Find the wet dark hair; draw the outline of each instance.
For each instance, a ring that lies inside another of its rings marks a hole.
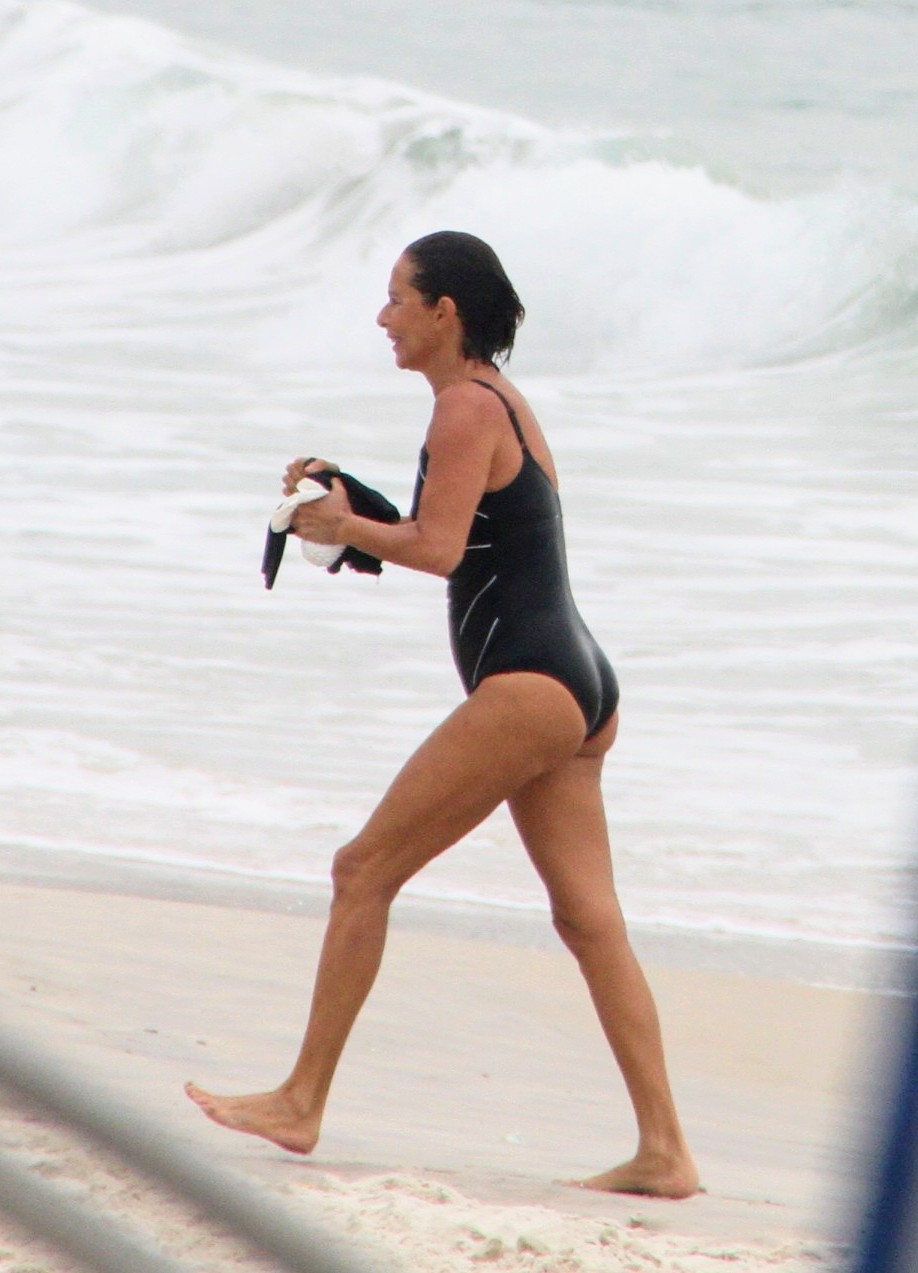
[[[442,231],[427,235],[410,244],[404,251],[416,269],[411,283],[421,294],[427,306],[433,306],[444,296],[453,299],[464,330],[463,356],[486,362],[507,361],[513,348],[516,332],[525,315],[525,310],[493,249],[482,240],[470,234],[454,231]]]

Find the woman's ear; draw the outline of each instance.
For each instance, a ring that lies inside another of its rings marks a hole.
[[[457,307],[453,299],[449,296],[445,296],[440,298],[437,303],[438,313],[445,318],[454,319],[458,317],[458,312]]]

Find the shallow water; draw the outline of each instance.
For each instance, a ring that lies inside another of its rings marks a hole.
[[[301,6],[267,5],[256,32],[232,4],[158,13],[209,30],[213,45],[77,5],[0,3],[0,164],[19,178],[0,194],[0,341],[3,393],[2,842],[313,881],[325,878],[332,849],[358,826],[402,759],[458,698],[445,638],[442,583],[388,567],[380,580],[323,574],[290,553],[273,594],[259,587],[263,531],[286,459],[305,450],[338,459],[406,506],[430,401],[424,384],[396,374],[374,321],[392,258],[416,232],[459,223],[495,241],[529,309],[513,372],[538,409],[561,469],[573,575],[580,607],[614,660],[623,688],[623,731],[605,778],[620,887],[629,917],[645,925],[882,947],[909,941],[916,653],[916,244],[915,89],[903,58],[918,25],[915,5],[524,4],[493,9],[498,34],[526,13],[526,58],[471,53],[474,10],[451,13],[449,31],[474,68],[462,93],[445,37],[423,58],[396,19],[374,33],[346,6],[305,24]],[[506,818],[500,814],[415,882],[416,893],[528,908],[545,905]],[[750,49],[784,51],[780,83],[730,51]],[[629,75],[604,78],[600,59],[627,38]],[[576,74],[579,41],[597,50]]]

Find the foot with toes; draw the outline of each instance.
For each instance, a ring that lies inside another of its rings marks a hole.
[[[293,1153],[307,1154],[312,1151],[318,1139],[318,1126],[283,1088],[271,1093],[246,1096],[226,1097],[214,1095],[189,1082],[185,1086],[186,1095],[213,1121],[230,1129],[261,1137]]]
[[[587,1179],[569,1182],[577,1187],[604,1192],[612,1192],[673,1199],[685,1199],[699,1192],[699,1175],[692,1158],[687,1152],[676,1156],[639,1154],[633,1159],[610,1170]]]

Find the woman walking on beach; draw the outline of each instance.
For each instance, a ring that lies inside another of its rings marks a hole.
[[[220,1098],[189,1083],[187,1093],[212,1120],[303,1154],[314,1149],[334,1072],[357,1014],[371,989],[383,957],[389,908],[403,884],[506,801],[523,843],[547,890],[557,931],[577,959],[633,1103],[640,1137],[633,1159],[580,1183],[601,1190],[684,1198],[697,1190],[698,1176],[680,1127],[668,1081],[658,1020],[651,992],[629,944],[615,889],[600,784],[602,764],[617,735],[618,689],[612,670],[576,610],[569,589],[555,467],[542,431],[525,399],[498,368],[509,356],[524,310],[497,257],[486,244],[471,235],[441,231],[410,244],[393,267],[387,303],[377,318],[391,341],[397,367],[423,373],[434,393],[434,410],[421,457],[412,517],[396,525],[356,517],[339,481],[327,497],[300,507],[292,522],[297,535],[314,542],[352,546],[380,559],[448,578],[450,641],[467,697],[407,762],[360,833],[334,856],[333,897],[305,1038],[291,1075],[275,1092]],[[297,459],[287,469],[283,490],[290,495],[304,476],[327,465]]]

